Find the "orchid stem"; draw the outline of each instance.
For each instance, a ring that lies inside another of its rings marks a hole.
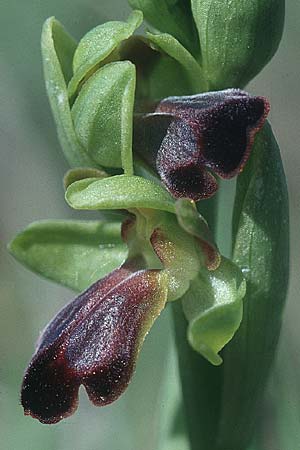
[[[187,321],[183,313],[181,302],[174,302],[173,307],[173,316],[179,368],[186,421],[189,437],[191,450],[216,450],[216,438],[218,427],[218,421],[221,402],[221,396],[223,372],[222,366],[218,367],[213,366],[200,355],[195,352],[190,346],[186,338],[187,326]],[[208,201],[200,202],[200,206],[199,211],[207,221],[212,231],[215,231],[216,227],[218,202],[218,197],[216,196]]]

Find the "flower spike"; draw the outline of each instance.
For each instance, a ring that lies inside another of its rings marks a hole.
[[[98,406],[104,406],[117,399],[126,388],[133,373],[137,357],[144,339],[166,302],[167,289],[163,274],[158,270],[141,270],[134,272],[131,267],[124,265],[93,285],[63,309],[46,328],[40,340],[35,354],[25,374],[22,387],[21,400],[26,415],[30,415],[43,423],[53,424],[74,413],[77,407],[79,386],[83,383],[91,401]]]

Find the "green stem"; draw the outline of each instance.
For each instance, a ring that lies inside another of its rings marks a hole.
[[[215,450],[215,440],[217,433],[219,415],[221,404],[221,396],[223,372],[222,366],[218,367],[213,366],[190,347],[186,338],[187,322],[182,310],[180,301],[173,303],[173,313],[178,360],[182,389],[183,400],[186,417],[186,421],[190,442],[191,450]],[[213,231],[216,229],[218,199],[216,195],[213,199],[201,203],[199,209]]]

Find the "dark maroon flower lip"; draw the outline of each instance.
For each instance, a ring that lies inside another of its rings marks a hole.
[[[160,270],[143,270],[133,271],[133,267],[123,266],[93,285],[59,312],[45,330],[39,341],[37,349],[25,373],[21,391],[21,402],[24,408],[25,415],[30,415],[45,424],[54,424],[74,413],[78,404],[78,389],[83,384],[91,401],[97,406],[104,406],[117,399],[127,387],[134,370],[136,360],[143,341],[152,324],[163,308],[166,300],[167,290]]]
[[[140,149],[144,149],[144,159],[151,164],[155,160],[157,171],[166,187],[175,198],[186,197],[196,201],[210,197],[218,190],[217,181],[210,171],[225,179],[232,178],[242,171],[249,157],[256,133],[260,130],[265,121],[270,109],[269,103],[264,97],[254,96],[238,89],[229,89],[223,91],[219,91],[184,97],[171,97],[164,99],[158,104],[155,113],[138,117],[135,135],[134,146],[141,153]]]

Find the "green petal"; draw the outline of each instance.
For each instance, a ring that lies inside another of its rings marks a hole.
[[[93,160],[105,167],[123,167],[127,174],[132,174],[132,128],[135,86],[135,68],[133,64],[128,61],[110,63],[101,68],[90,77],[81,90],[72,108],[72,115],[76,132],[79,140]]]
[[[118,175],[100,180],[94,178],[82,180],[74,183],[67,189],[66,196],[66,200],[71,207],[75,209],[95,210],[102,209],[121,209],[144,208],[149,208],[167,211],[174,213],[174,201],[164,188],[153,182],[137,176]]]
[[[189,322],[188,331],[188,339],[192,347],[214,365],[218,365],[222,363],[222,359],[218,354],[223,347],[232,339],[240,324],[242,317],[242,312],[243,308],[242,301],[246,291],[246,284],[241,271],[235,264],[223,257],[219,268],[214,271],[209,271],[205,269],[201,270],[197,278],[191,282],[191,286],[189,290],[182,299],[184,312]]]
[[[204,218],[199,214],[193,202],[186,199],[180,199],[176,201],[176,214],[179,223],[183,229],[197,238],[202,248],[205,258],[205,264],[209,270],[214,270],[218,268],[221,261],[221,257],[217,247],[214,241],[213,236],[208,227],[208,225]]]
[[[15,258],[28,268],[44,277],[71,288],[77,291],[81,291],[122,264],[127,255],[127,249],[120,236],[121,230],[120,223],[92,221],[87,222],[79,221],[43,221],[33,223],[14,238],[9,245],[9,249]]]
[[[154,46],[157,49],[161,50],[180,64],[183,68],[194,91],[198,93],[206,90],[206,83],[203,77],[202,69],[194,58],[185,47],[182,46],[174,37],[169,34],[165,33],[159,34],[153,34],[148,32],[147,36],[149,40]]]
[[[59,140],[68,163],[73,167],[82,166],[82,167],[95,166],[95,162],[91,160],[79,142],[75,133],[71,116],[66,85],[70,75],[72,57],[76,47],[76,43],[66,32],[59,22],[53,16],[44,23],[41,40],[44,74],[47,92],[57,129]]]
[[[68,89],[69,97],[73,96],[82,80],[90,75],[101,65],[118,59],[118,55],[112,55],[113,52],[123,40],[128,39],[141,24],[143,19],[143,14],[139,11],[133,11],[129,17],[127,22],[111,21],[98,26],[87,33],[81,40],[75,52],[73,62],[73,70],[74,74],[69,84]]]
[[[142,11],[147,22],[158,30],[172,35],[187,48],[193,53],[199,52],[199,45],[197,32],[189,3],[184,0],[175,1],[165,0],[128,0],[131,7]]]

